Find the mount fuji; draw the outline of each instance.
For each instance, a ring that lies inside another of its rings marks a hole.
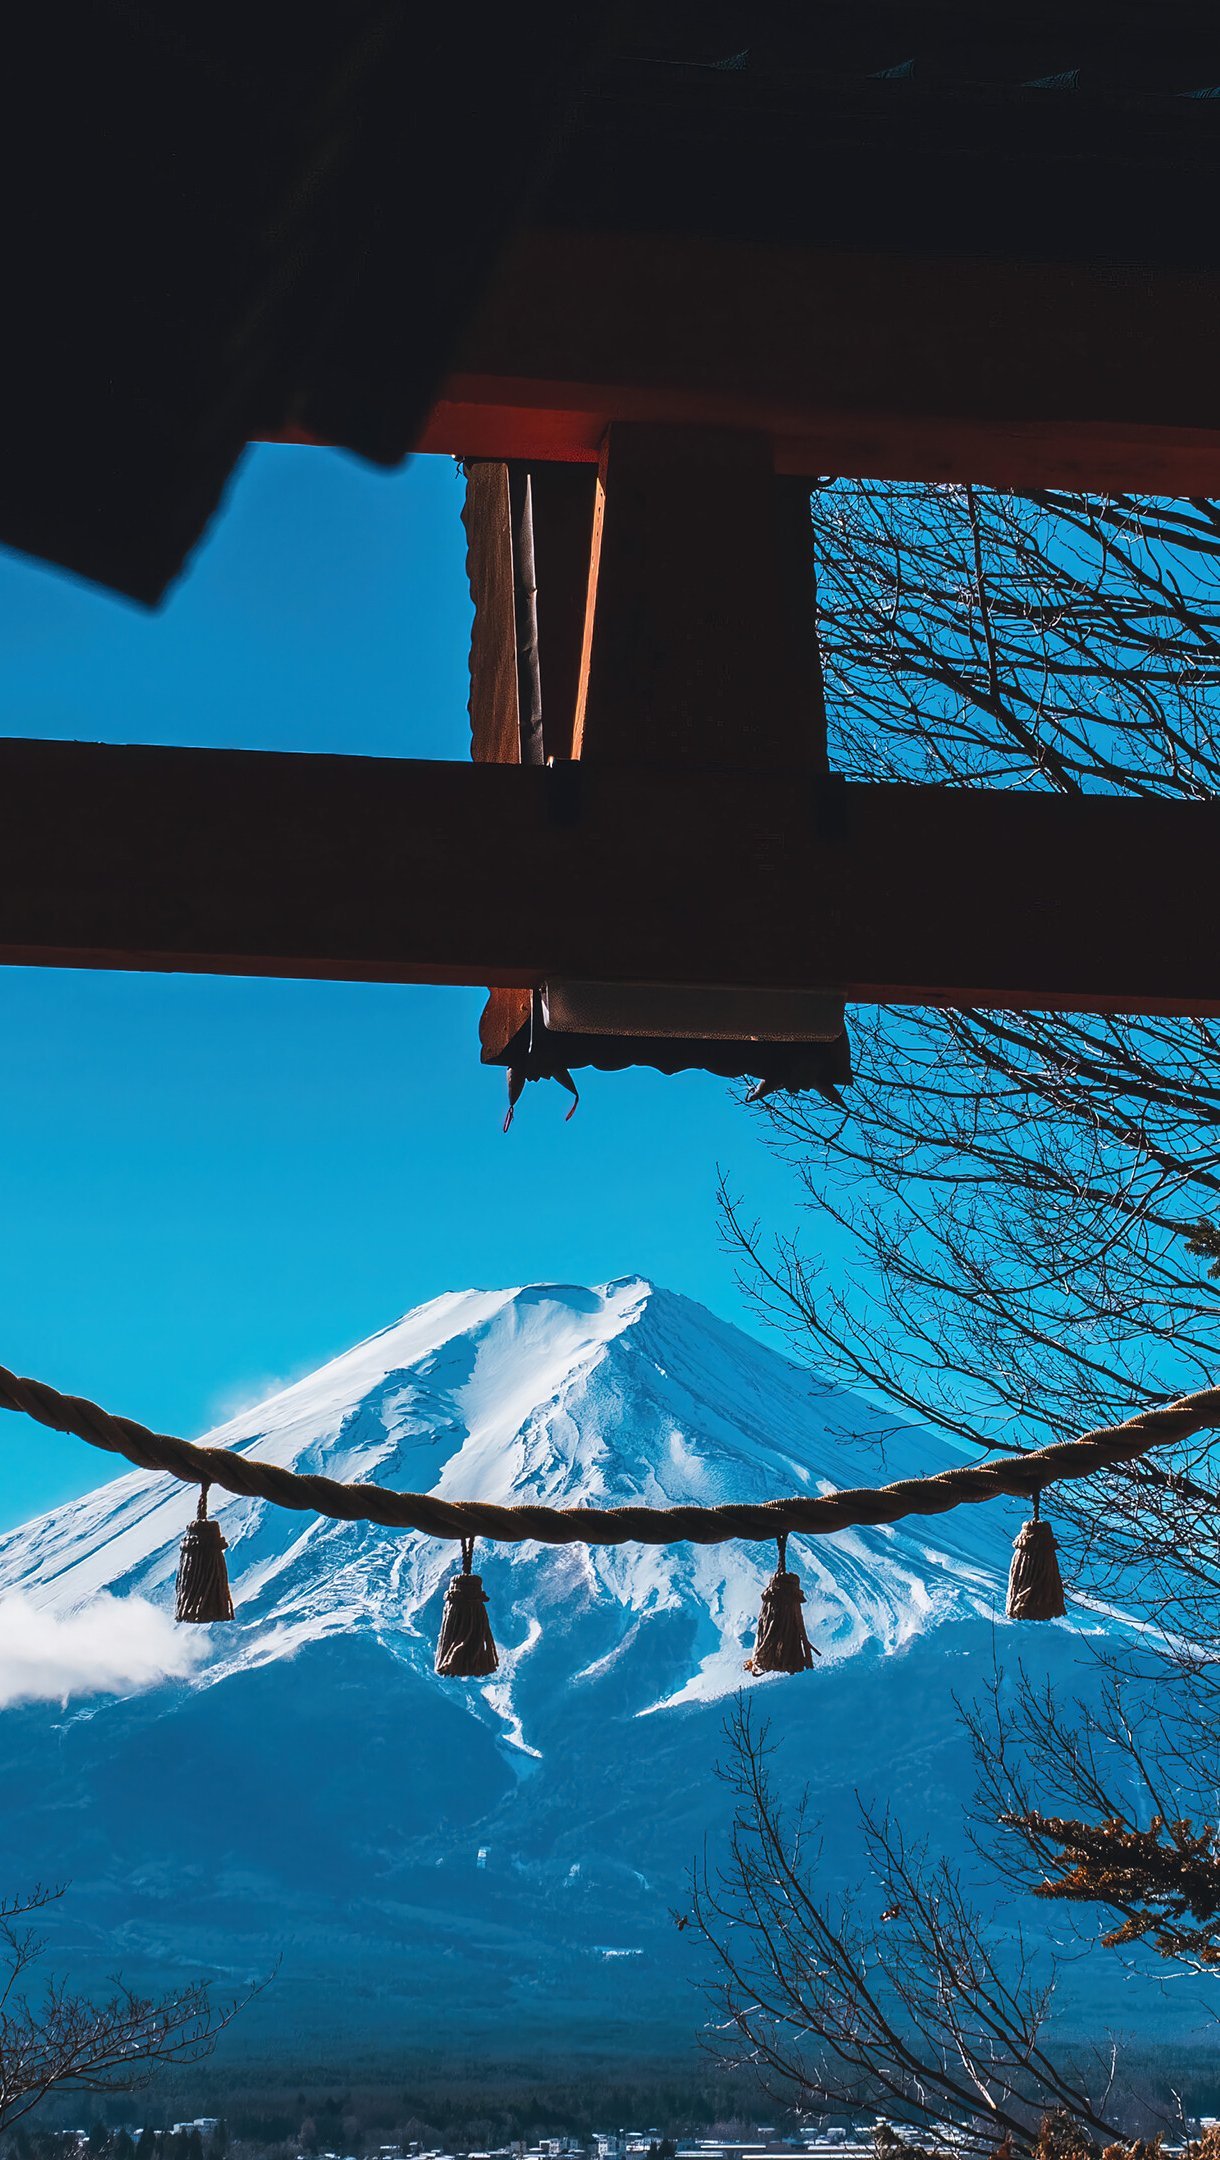
[[[0,1713],[0,1824],[11,1882],[70,1878],[71,1971],[165,1982],[203,1969],[231,1983],[280,1968],[242,2023],[247,2046],[432,2047],[477,2036],[656,2049],[691,2036],[700,2018],[691,1935],[674,1927],[690,1859],[724,1827],[729,1800],[714,1776],[726,1700],[745,1684],[761,1691],[786,1779],[809,1784],[845,1881],[857,1864],[855,1790],[890,1801],[918,1831],[959,1824],[973,1778],[952,1700],[1020,1656],[1078,1689],[1089,1638],[1124,1623],[1078,1604],[1063,1624],[1016,1632],[1001,1617],[1017,1503],[961,1508],[940,1520],[790,1542],[820,1660],[810,1676],[754,1681],[743,1670],[774,1548],[478,1548],[501,1665],[487,1683],[440,1681],[431,1665],[454,1548],[426,1539],[298,1515],[212,1491],[229,1550],[236,1624],[179,1632],[164,1670],[61,1702],[13,1702]],[[893,1421],[682,1297],[631,1277],[593,1289],[561,1285],[444,1294],[207,1436],[212,1443],[291,1467],[461,1498],[587,1503],[759,1500],[930,1473],[962,1459],[947,1442]],[[164,1627],[192,1494],[171,1478],[133,1472],[0,1538],[0,1606],[101,1624],[121,1609]]]

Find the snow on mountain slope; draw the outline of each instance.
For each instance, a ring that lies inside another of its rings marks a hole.
[[[738,1689],[774,1547],[478,1547],[502,1666],[488,1684],[440,1682],[431,1669],[452,1545],[230,1499],[214,1491],[238,1610],[235,1626],[181,1631],[198,1659],[187,1671],[0,1711],[0,1828],[12,1881],[71,1878],[74,1975],[104,1977],[118,1964],[153,1987],[202,1967],[235,1980],[280,1966],[277,1983],[240,2022],[244,2047],[446,2044],[454,2035],[654,2047],[689,2038],[700,2016],[690,1989],[693,1932],[672,1927],[692,1855],[723,1834],[729,1801],[718,1779],[723,1698]],[[219,1444],[301,1469],[460,1497],[602,1503],[761,1500],[936,1471],[961,1458],[935,1436],[901,1428],[686,1299],[631,1277],[593,1290],[563,1285],[444,1295],[208,1436]],[[954,1697],[988,1685],[1009,1648],[1076,1693],[1100,1617],[1018,1632],[999,1617],[1018,1503],[995,1503],[926,1522],[790,1542],[822,1660],[808,1678],[764,1682],[787,1777],[809,1786],[828,1833],[823,1875],[846,1884],[862,1864],[855,1789],[896,1807],[912,1834],[953,1839],[974,1782]],[[133,1472],[0,1538],[0,1591],[21,1614],[157,1618],[171,1608],[178,1544],[195,1496],[172,1480]],[[157,1606],[99,1606],[98,1593]]]
[[[561,1285],[445,1294],[207,1436],[211,1442],[301,1470],[466,1498],[600,1504],[753,1501],[930,1473],[960,1459],[946,1443],[921,1431],[897,1429],[863,1401],[828,1386],[687,1299],[630,1277],[593,1290]],[[681,1613],[694,1620],[695,1638],[684,1670],[661,1665],[655,1697],[637,1710],[715,1699],[738,1686],[773,1550],[762,1547],[547,1549],[526,1545],[480,1550],[504,1667],[483,1698],[507,1737],[529,1748],[517,1697],[545,1615],[571,1630],[580,1618],[598,1617],[573,1680],[605,1668],[646,1618]],[[453,1547],[362,1525],[340,1525],[213,1493],[226,1538],[239,1625],[210,1631],[197,1683],[286,1656],[312,1640],[364,1631],[421,1671],[430,1669],[440,1592],[455,1563]],[[923,1522],[792,1543],[806,1585],[810,1633],[829,1663],[871,1646],[889,1652],[948,1619],[994,1615],[1001,1601],[1017,1507],[1001,1503]],[[69,1609],[102,1590],[168,1602],[191,1497],[176,1481],[140,1472],[122,1477],[0,1539],[0,1589]]]

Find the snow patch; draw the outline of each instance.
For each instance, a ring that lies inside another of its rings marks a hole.
[[[594,1289],[565,1284],[445,1293],[207,1435],[211,1443],[271,1463],[463,1500],[544,1502],[557,1507],[753,1502],[878,1483],[881,1446],[886,1479],[930,1475],[962,1459],[951,1442],[894,1421],[685,1299],[632,1276]],[[431,1671],[442,1596],[455,1559],[453,1544],[303,1516],[213,1491],[213,1508],[227,1536],[237,1623],[214,1631],[174,1631],[170,1618],[180,1538],[194,1503],[178,1481],[137,1471],[0,1537],[0,1597],[15,1596],[0,1644],[0,1703],[185,1681],[207,1688],[340,1635],[374,1641],[453,1702],[455,1690]],[[753,1680],[744,1670],[775,1545],[544,1547],[528,1542],[480,1548],[502,1660],[497,1675],[467,1699],[475,1716],[493,1722],[515,1776],[533,1775],[558,1690],[596,1686],[630,1719],[717,1702]],[[789,1558],[805,1585],[807,1627],[822,1656],[813,1676],[865,1652],[893,1655],[944,1625],[1001,1611],[1018,1505],[997,1504],[936,1519],[790,1541]],[[1096,1607],[1072,1619],[1092,1630],[1128,1624]]]

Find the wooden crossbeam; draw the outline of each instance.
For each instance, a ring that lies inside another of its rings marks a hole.
[[[779,472],[1143,491],[1173,495],[1220,491],[1220,446],[1212,358],[1220,338],[1220,279],[1191,269],[846,252],[701,234],[622,233],[539,227],[521,232],[507,250],[466,334],[418,446],[429,452],[531,461],[594,462],[613,421],[754,431],[770,439]]]
[[[1220,805],[833,783],[801,772],[450,764],[8,740],[0,743],[5,839],[0,861],[0,962],[18,964],[382,981],[518,985],[561,979],[833,989],[859,1001],[1220,1015],[1220,945],[1214,932]]]

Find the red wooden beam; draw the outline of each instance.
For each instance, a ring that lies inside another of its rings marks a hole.
[[[508,249],[467,333],[417,447],[462,456],[593,462],[613,420],[740,429],[768,436],[779,471],[1187,494],[1220,490],[1220,447],[1212,360],[1220,338],[1220,284],[1191,270],[851,253],[704,236],[539,229],[522,231]]]
[[[600,766],[547,769],[21,741],[0,742],[6,843],[0,861],[0,963],[364,980],[516,985],[555,979],[748,985],[839,990],[850,1000],[1220,1015],[1220,944],[1215,935],[1215,869],[1220,856],[1220,805],[887,786],[830,787],[805,773]]]

